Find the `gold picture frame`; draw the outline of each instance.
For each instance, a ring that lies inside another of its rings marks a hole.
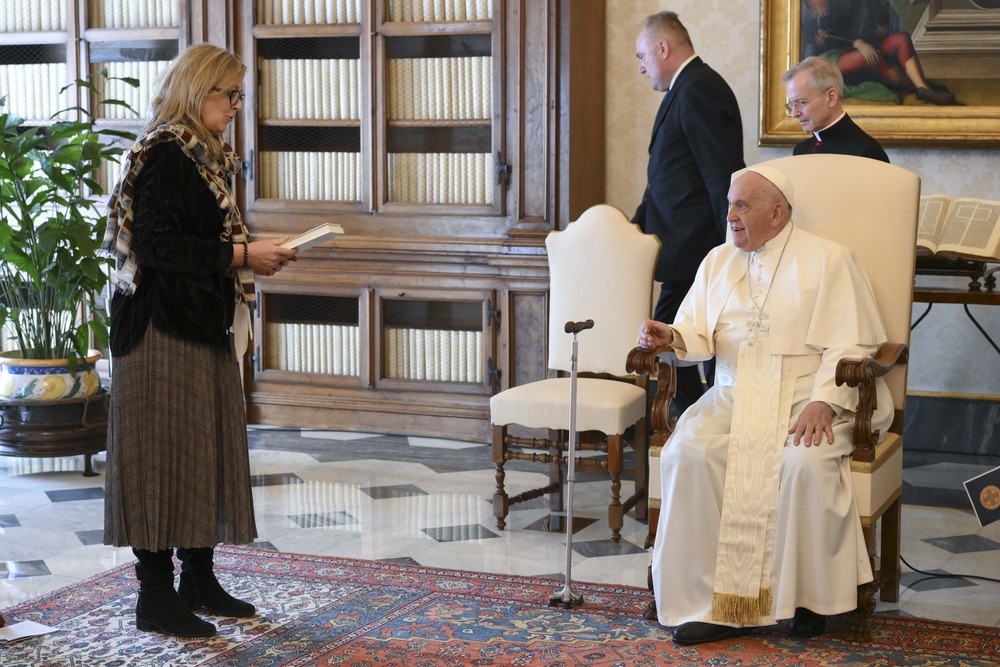
[[[867,103],[845,98],[844,107],[856,122],[884,145],[905,147],[992,148],[1000,147],[1000,74],[993,80],[996,92],[997,105],[936,106],[929,104],[915,104]],[[761,0],[761,49],[759,146],[789,146],[802,141],[805,137],[800,125],[785,109],[786,97],[781,78],[786,70],[801,59],[801,0]],[[947,18],[953,15],[973,16],[983,5],[972,0],[929,0],[928,11],[942,13]],[[990,58],[983,66],[1000,73],[1000,55]],[[991,21],[1000,17],[991,3],[987,5]],[[967,2],[969,9],[955,10],[955,2]]]

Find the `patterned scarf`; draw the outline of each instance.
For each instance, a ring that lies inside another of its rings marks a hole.
[[[138,138],[126,157],[121,175],[111,194],[108,205],[108,222],[102,246],[103,253],[115,259],[116,273],[115,285],[117,290],[125,294],[133,294],[140,281],[141,269],[131,248],[132,241],[134,185],[145,163],[149,149],[157,143],[174,140],[196,165],[200,175],[215,197],[224,218],[224,226],[219,240],[239,245],[247,244],[250,239],[228,185],[228,179],[240,170],[240,159],[228,144],[224,144],[224,153],[221,160],[211,159],[205,145],[185,126],[164,124],[151,130]],[[239,268],[234,271],[238,298],[251,307],[255,301],[255,289],[252,269]]]

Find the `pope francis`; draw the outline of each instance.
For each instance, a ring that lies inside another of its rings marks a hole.
[[[716,384],[682,415],[661,454],[662,504],[652,558],[652,576],[659,623],[674,627],[673,639],[680,644],[706,643],[741,633],[742,629],[791,619],[791,632],[802,637],[816,636],[825,630],[825,617],[855,609],[857,586],[873,579],[850,481],[851,421],[857,401],[857,390],[835,386],[837,361],[871,354],[887,338],[870,283],[850,249],[795,227],[791,184],[777,169],[757,165],[734,174],[729,193],[728,223],[732,241],[714,249],[704,260],[673,324],[645,320],[637,342],[647,348],[670,345],[682,361],[716,358]],[[893,404],[886,385],[880,383],[872,426],[885,433],[892,420]]]

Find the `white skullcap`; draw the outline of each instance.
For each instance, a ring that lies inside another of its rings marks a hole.
[[[788,178],[779,170],[763,164],[759,164],[745,168],[734,173],[731,180],[734,181],[741,176],[748,172],[753,172],[762,176],[778,188],[784,196],[790,207],[794,206],[793,198],[794,194],[792,185]]]

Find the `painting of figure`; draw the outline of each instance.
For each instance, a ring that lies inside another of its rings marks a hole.
[[[900,28],[899,18],[888,0],[801,0],[801,38],[802,56],[821,56],[836,64],[843,74],[846,83],[843,96],[899,104],[903,95],[912,93],[918,101],[943,106],[958,104],[956,97],[944,83],[930,81],[926,78],[910,34]]]
[[[1000,148],[1000,0],[762,0],[762,52],[759,145],[793,145],[801,140],[801,127],[786,109],[787,101],[782,77],[787,70],[807,56],[821,57],[835,64],[845,77],[844,105],[854,120],[884,146],[919,146]]]

